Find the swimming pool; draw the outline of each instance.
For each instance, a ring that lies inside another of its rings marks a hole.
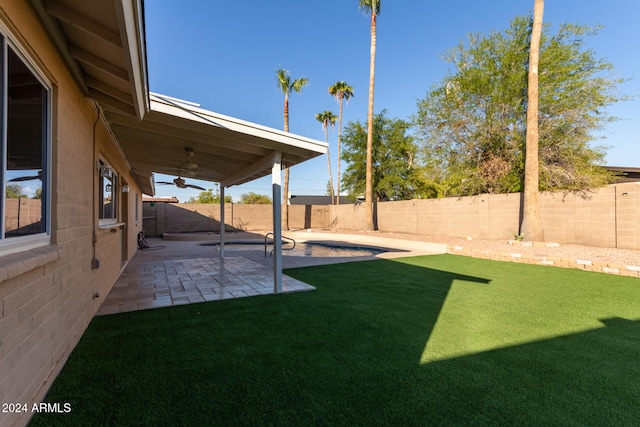
[[[293,250],[289,250],[291,245],[283,241],[283,255],[288,256],[315,257],[349,257],[372,256],[387,252],[387,250],[376,247],[345,245],[337,245],[314,242],[297,242]],[[225,251],[245,251],[247,250],[264,252],[264,242],[236,242],[224,244]],[[219,247],[220,243],[204,243],[203,246],[208,246]],[[267,248],[268,253],[274,248],[269,244]]]

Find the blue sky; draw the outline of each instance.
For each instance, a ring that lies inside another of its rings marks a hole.
[[[358,8],[358,0],[326,0],[321,2],[282,0],[276,2],[205,0],[145,0],[147,50],[151,91],[199,103],[206,109],[279,129],[283,127],[283,96],[276,85],[275,70],[282,67],[290,71],[293,78],[306,77],[311,80],[300,94],[293,94],[290,99],[290,132],[324,141],[324,133],[314,114],[328,109],[338,113],[338,104],[328,93],[328,87],[339,80],[345,80],[354,87],[355,96],[344,109],[344,122],[366,120],[370,37],[368,16]],[[383,0],[378,23],[375,104],[376,113],[386,108],[389,117],[407,119],[416,112],[416,100],[423,97],[430,86],[441,81],[450,66],[441,57],[470,33],[506,29],[514,16],[530,14],[534,0],[447,1],[401,0]],[[544,21],[555,26],[567,22],[604,27],[597,36],[586,38],[586,45],[614,65],[616,76],[632,79],[620,87],[621,93],[640,96],[640,58],[638,54],[640,3],[636,0],[597,1],[593,0],[563,0],[546,3]],[[640,98],[611,107],[610,113],[623,119],[607,126],[602,143],[610,147],[606,164],[640,168]],[[291,194],[325,195],[328,178],[326,155],[291,168]],[[270,177],[228,189],[236,202],[242,192],[270,193]],[[157,185],[157,196],[175,196],[185,202],[199,191]],[[334,176],[336,172],[337,131],[329,133]],[[206,188],[215,188],[213,183],[189,180]],[[158,175],[155,180],[163,181],[170,177]]]

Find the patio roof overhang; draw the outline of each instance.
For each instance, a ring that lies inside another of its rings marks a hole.
[[[282,291],[282,268],[280,200],[280,171],[283,166],[291,166],[327,152],[328,144],[201,109],[198,105],[149,92],[147,71],[143,0],[30,0],[84,94],[97,103],[142,192],[151,196],[155,194],[153,172],[190,177],[181,167],[190,160],[185,150],[188,146],[193,152],[192,162],[198,164],[196,178],[221,183],[221,199],[224,200],[224,188],[272,174],[274,246],[274,290],[278,293]],[[224,201],[221,205],[221,257],[224,257]]]
[[[291,166],[325,153],[328,146],[324,143],[202,109],[196,104],[149,92],[147,74],[143,0],[31,0],[70,69],[77,83],[87,96],[97,102],[143,193],[154,196],[153,172],[217,182],[226,187],[243,183],[271,174],[274,159],[280,154],[283,167]],[[191,175],[179,167],[187,161],[186,147],[193,149],[192,161],[198,165],[197,174]]]
[[[275,154],[280,151],[284,166],[291,166],[325,153],[328,148],[325,143],[198,108],[193,104],[158,94],[150,94],[150,110],[141,121],[131,116],[110,108],[105,108],[105,117],[111,128],[134,172],[141,176],[149,176],[153,172],[174,175],[182,173],[184,178],[193,177],[204,180],[218,182],[225,187],[241,184],[271,174]],[[193,150],[192,162],[198,165],[197,173],[192,175],[181,166],[189,160],[185,151],[187,147]]]

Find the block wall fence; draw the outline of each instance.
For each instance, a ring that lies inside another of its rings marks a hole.
[[[520,231],[522,193],[490,194],[468,197],[401,201],[376,203],[374,215],[378,230],[384,232],[453,237],[469,236],[476,239],[495,240],[508,240]],[[640,182],[612,185],[592,190],[582,195],[558,192],[541,193],[540,206],[546,241],[592,246],[640,250]],[[143,208],[144,228],[146,235],[160,237],[165,232],[218,232],[220,228],[220,205],[155,203],[153,207],[146,201]],[[364,206],[356,204],[335,206],[289,205],[289,223],[291,229],[362,230],[365,218]],[[272,229],[272,205],[225,204],[225,221],[229,230],[267,231]]]

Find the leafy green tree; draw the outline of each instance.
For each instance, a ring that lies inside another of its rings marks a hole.
[[[354,96],[353,91],[353,87],[349,85],[346,81],[339,81],[329,87],[329,93],[336,98],[339,104],[339,110],[337,148],[337,184],[338,192],[337,203],[339,206],[340,199],[341,177],[341,141],[342,129],[343,107],[343,101],[345,100],[348,102]]]
[[[323,130],[325,134],[325,138],[327,145],[329,145],[328,130],[329,126],[333,127],[337,118],[334,113],[328,110],[323,111],[325,112],[315,114],[315,117],[322,125]],[[327,150],[328,167],[329,177],[330,193],[331,199],[331,203],[334,204],[334,194],[335,196],[333,181],[331,165],[330,158],[330,150]]]
[[[270,197],[266,195],[260,194],[253,192],[248,192],[250,193],[245,193],[240,196],[240,203],[245,204],[272,204],[272,201]]]
[[[410,123],[399,119],[391,119],[386,117],[386,110],[374,116],[373,125],[372,166],[372,188],[377,201],[402,200],[433,197],[437,194],[434,184],[427,179],[422,168],[416,160],[419,148],[415,143],[413,137],[408,134]],[[367,126],[360,121],[347,123],[343,137],[344,149],[344,157],[348,165],[343,178],[343,186],[353,197],[365,192],[366,182],[366,169],[365,165],[367,141]]]
[[[374,230],[373,213],[373,165],[372,165],[374,129],[374,94],[375,72],[375,64],[377,44],[377,17],[380,12],[381,0],[360,0],[359,6],[370,13],[370,32],[371,36],[370,49],[370,72],[368,100],[367,133],[366,160],[365,203],[365,230]]]
[[[301,92],[302,88],[308,83],[309,79],[303,77],[293,80],[292,80],[288,71],[284,69],[276,69],[277,85],[284,95],[284,131],[289,133],[289,96],[291,92]],[[288,218],[288,199],[289,187],[290,171],[287,166],[284,170],[283,201],[282,211],[285,229],[289,229]]]
[[[6,189],[6,198],[25,198],[27,197],[25,193],[24,192],[24,188],[19,184],[7,184]]]
[[[211,204],[220,204],[220,195],[216,193],[215,195],[212,188],[207,190],[202,192],[196,197],[191,197],[188,203]],[[232,196],[224,196],[225,203],[232,203]]]
[[[467,45],[460,43],[445,56],[455,70],[429,90],[424,98],[418,102],[418,112],[414,117],[417,137],[424,149],[425,163],[430,175],[438,182],[441,196],[452,196],[523,191],[524,156],[528,99],[527,90],[528,68],[532,21],[531,17],[516,17],[507,30],[486,35],[474,34],[469,36]],[[540,44],[539,83],[539,190],[563,189],[579,191],[609,183],[611,175],[598,165],[604,160],[605,148],[590,145],[594,132],[603,128],[605,124],[615,119],[607,114],[606,107],[627,97],[617,94],[616,88],[625,80],[611,77],[612,65],[605,60],[598,59],[593,51],[583,49],[583,37],[597,34],[597,29],[563,23],[556,34],[548,35],[548,26],[544,26]]]

